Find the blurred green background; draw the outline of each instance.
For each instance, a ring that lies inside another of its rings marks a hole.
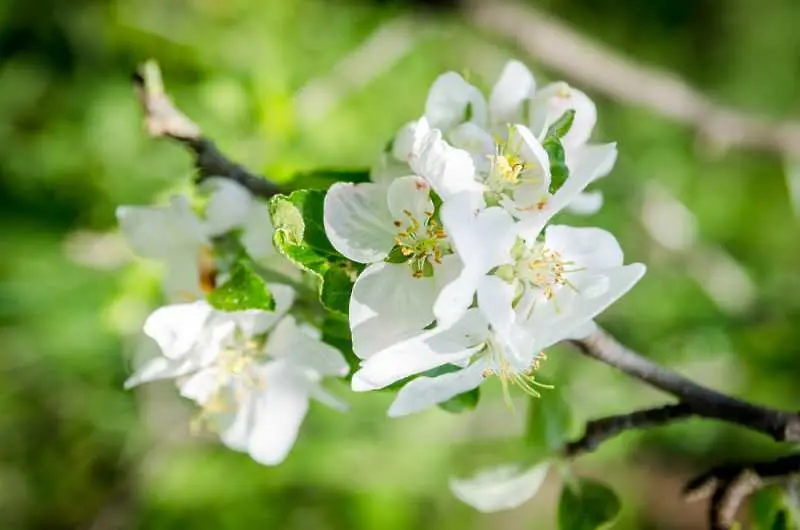
[[[188,436],[188,409],[167,382],[128,392],[121,390],[136,351],[142,319],[159,301],[157,276],[150,265],[133,261],[115,230],[114,209],[118,204],[146,204],[189,185],[192,161],[179,147],[147,138],[130,85],[130,73],[144,58],[158,59],[173,97],[233,157],[278,179],[317,166],[367,167],[398,126],[422,113],[427,87],[439,73],[454,68],[489,86],[508,57],[526,61],[541,82],[562,77],[544,69],[511,45],[476,29],[447,2],[281,0],[7,0],[0,4],[0,274],[0,529],[386,529],[552,529],[559,481],[552,475],[538,497],[517,510],[484,516],[455,500],[446,488],[449,475],[467,473],[483,461],[502,461],[508,439],[522,432],[524,403],[510,413],[491,384],[475,414],[453,415],[437,409],[393,422],[383,417],[390,395],[349,395],[344,383],[335,389],[353,404],[349,415],[313,406],[294,451],[283,465],[268,469],[213,442]],[[599,182],[607,203],[600,215],[569,221],[608,228],[620,238],[629,261],[644,261],[650,269],[643,281],[599,320],[628,345],[715,388],[775,406],[796,409],[800,398],[800,233],[783,162],[774,155],[733,150],[719,155],[702,148],[694,132],[649,112],[588,92],[599,104],[598,140],[618,140],[620,156],[612,175]],[[800,76],[800,4],[794,0],[619,0],[539,0],[536,5],[622,54],[678,73],[721,102],[780,120],[798,114]],[[619,528],[646,529],[703,528],[703,505],[682,505],[680,486],[693,472],[728,458],[769,456],[779,449],[763,437],[711,422],[689,422],[655,431],[622,435],[578,463],[581,473],[604,477],[627,501]],[[553,350],[543,372],[565,393],[578,420],[663,402],[667,399],[569,351]]]

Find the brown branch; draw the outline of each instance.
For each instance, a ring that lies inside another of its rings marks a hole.
[[[611,366],[647,384],[674,396],[682,403],[690,407],[692,414],[701,417],[720,420],[739,425],[768,435],[777,441],[800,441],[800,413],[778,410],[744,401],[705,387],[654,363],[622,345],[604,331],[598,329],[595,333],[581,340],[570,341],[581,353]]]
[[[708,517],[712,530],[727,530],[733,526],[736,515],[742,502],[753,493],[764,486],[781,480],[791,475],[800,473],[800,454],[792,454],[769,461],[728,464],[715,467],[690,480],[684,488],[685,499],[690,502],[710,498]]]
[[[623,56],[609,47],[591,39],[533,7],[506,0],[470,0],[464,14],[475,25],[487,33],[514,42],[538,62],[572,80],[622,103],[635,105],[692,128],[713,146],[720,150],[736,147],[753,150],[775,152],[785,155],[800,155],[800,123],[795,121],[770,122],[757,115],[718,104],[675,74],[639,63]]]
[[[611,438],[628,430],[646,428],[661,425],[694,416],[690,406],[684,403],[679,403],[655,408],[641,410],[626,414],[603,417],[587,422],[584,433],[581,438],[568,443],[563,450],[565,456],[572,458],[594,450],[602,443]]]
[[[264,177],[255,174],[226,157],[211,140],[204,136],[200,127],[174,105],[164,89],[159,68],[155,62],[149,61],[140,67],[134,76],[134,86],[145,115],[145,123],[148,133],[153,137],[167,137],[183,144],[195,155],[195,166],[198,171],[197,182],[201,182],[210,177],[220,177],[230,179],[242,185],[255,195],[264,198],[268,198],[280,192],[279,187]]]

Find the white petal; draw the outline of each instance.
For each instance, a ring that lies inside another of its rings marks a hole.
[[[309,390],[310,397],[329,407],[341,412],[347,411],[349,407],[347,403],[335,396],[319,385],[315,385],[311,384]]]
[[[354,352],[361,358],[366,358],[396,342],[415,335],[434,320],[432,308],[437,294],[435,278],[414,278],[406,264],[393,264],[381,262],[369,266],[356,280],[350,300],[349,312]]]
[[[386,203],[386,187],[378,184],[368,183],[355,185],[350,183],[336,183],[329,189],[324,202],[324,221],[326,233],[333,246],[346,257],[361,263],[370,263],[383,260],[394,245],[393,238],[395,234],[392,218]]]
[[[511,152],[517,153],[526,164],[525,169],[522,175],[528,179],[536,179],[536,183],[544,190],[547,190],[550,184],[550,165],[547,153],[541,144],[527,127],[518,124],[513,126],[513,132],[509,141]]]
[[[181,256],[173,256],[166,267],[162,281],[164,293],[169,301],[176,302],[190,302],[204,299],[205,295],[200,284],[200,279],[199,254],[192,253]]]
[[[256,421],[267,421],[269,419],[255,418],[255,409],[256,397],[255,393],[249,391],[244,393],[237,407],[234,411],[225,413],[218,415],[217,420],[222,426],[220,432],[221,441],[230,448],[238,451],[247,452],[251,435]]]
[[[603,204],[603,196],[601,191],[593,191],[580,193],[567,205],[566,210],[577,215],[591,215],[598,212],[601,208]]]
[[[566,162],[569,167],[572,174],[577,174],[579,180],[585,180],[592,182],[607,175],[612,169],[617,159],[617,150],[616,143],[610,143],[606,144],[585,144],[577,147],[567,152]]]
[[[278,253],[274,246],[273,240],[274,228],[272,224],[267,205],[255,202],[244,224],[240,239],[241,242],[249,256],[258,262],[263,262],[268,260],[278,258]]]
[[[406,161],[399,161],[390,153],[382,152],[370,170],[369,178],[372,182],[386,185],[396,178],[409,175],[413,173]]]
[[[596,122],[597,112],[594,103],[581,91],[571,87],[564,82],[550,83],[535,94],[534,107],[543,108],[547,110],[545,128],[550,126],[568,110],[575,110],[575,115],[573,123],[567,135],[562,139],[562,143],[567,151],[585,143],[589,138]]]
[[[429,131],[424,135],[418,131],[416,140],[409,159],[409,165],[414,173],[426,179],[437,194],[444,200],[453,195],[462,191],[471,190],[478,191],[482,190],[482,185],[475,180],[475,166],[471,155],[466,151],[453,147],[443,140],[441,131],[435,129]],[[417,122],[418,129],[425,130],[427,125],[426,120],[422,119]]]
[[[135,253],[143,257],[169,261],[176,257],[187,256],[196,257],[199,247],[209,243],[200,221],[191,209],[185,196],[174,196],[167,207],[152,207],[122,206],[118,208],[116,214],[122,231]]]
[[[515,293],[514,285],[506,282],[495,276],[484,276],[477,288],[478,306],[494,329],[499,335],[505,337],[510,333],[515,317],[512,305]]]
[[[643,275],[646,269],[644,265],[636,263],[625,266],[609,269],[593,274],[586,274],[574,280],[576,291],[569,289],[561,289],[552,301],[537,304],[528,322],[520,321],[522,334],[516,337],[516,346],[533,351],[540,351],[559,341],[584,331],[586,323],[594,318],[633,287]]]
[[[398,393],[388,412],[389,417],[398,417],[417,412],[447,400],[457,395],[471,390],[479,386],[483,379],[483,372],[487,365],[483,359],[479,359],[468,367],[461,370],[441,375],[433,378],[422,376],[406,384]]]
[[[124,389],[130,389],[142,383],[158,380],[176,378],[190,373],[200,368],[201,364],[197,358],[188,358],[176,360],[171,360],[161,356],[158,356],[147,361],[128,378],[124,384]]]
[[[487,131],[471,122],[467,122],[457,126],[447,134],[447,138],[453,146],[453,147],[467,151],[472,157],[473,163],[477,172],[488,172],[492,166],[488,155],[494,155],[496,147],[495,138]]]
[[[550,249],[559,252],[563,260],[575,262],[572,267],[591,269],[601,269],[621,266],[623,262],[623,252],[615,237],[609,232],[600,228],[588,227],[577,228],[563,225],[549,225],[545,232],[545,246]]]
[[[177,304],[161,307],[149,315],[144,324],[144,333],[156,341],[161,349],[163,355],[169,359],[179,359],[187,355],[201,339],[207,322],[213,313],[213,308],[204,301],[199,301],[193,303]]]
[[[293,377],[283,373],[270,372],[263,390],[256,394],[254,416],[254,424],[248,442],[248,452],[254,460],[265,465],[275,465],[281,463],[287,456],[297,437],[300,427],[308,409],[309,396],[305,387]]]
[[[507,465],[483,470],[472,477],[465,479],[450,478],[450,489],[457,498],[481,512],[490,513],[515,508],[521,505],[536,494],[545,480],[549,467],[549,462],[545,462],[526,469],[513,465]]]
[[[212,236],[221,235],[244,225],[250,214],[251,208],[256,207],[256,201],[248,190],[239,184],[229,179],[219,178],[212,178],[204,181],[202,187],[211,191],[205,210],[205,220],[207,233]]]
[[[416,127],[416,122],[412,121],[402,126],[395,136],[392,146],[392,154],[395,159],[399,161],[406,162],[410,155],[414,142],[414,138]]]
[[[266,332],[271,328],[288,312],[295,298],[295,292],[293,288],[282,284],[269,283],[268,287],[273,296],[275,303],[275,311],[251,310],[228,312],[217,312],[221,317],[233,321],[246,338],[250,338]]]
[[[352,382],[352,389],[357,392],[379,389],[405,378],[448,363],[462,361],[470,356],[482,347],[488,333],[485,320],[478,310],[471,310],[457,322],[447,327],[438,327],[396,344],[376,353],[364,362],[361,368],[354,376]]]
[[[425,108],[425,117],[429,121],[432,128],[447,130],[465,121],[471,121],[481,126],[485,126],[487,111],[485,99],[477,88],[465,81],[463,77],[454,72],[448,72],[436,78],[429,91]]]
[[[592,320],[590,320],[585,323],[577,327],[570,332],[568,336],[564,337],[564,340],[581,340],[586,338],[598,330],[598,325]]]
[[[220,378],[221,374],[218,368],[214,367],[209,367],[199,371],[188,378],[180,384],[180,392],[183,397],[190,399],[201,405],[205,404],[219,388]]]
[[[387,204],[394,221],[400,222],[404,230],[410,220],[409,215],[421,223],[425,221],[428,215],[433,213],[433,204],[430,198],[430,187],[424,178],[416,176],[406,176],[395,179],[389,186],[386,198]]]
[[[458,276],[444,286],[434,302],[434,314],[440,325],[448,325],[458,319],[465,313],[472,303],[478,284],[486,272],[473,266],[472,268],[464,268]]]
[[[489,101],[489,110],[492,123],[496,125],[503,125],[507,123],[517,123],[521,121],[521,112],[523,102],[532,95],[535,90],[535,80],[527,67],[519,61],[513,60],[507,62],[498,80],[494,86]]]
[[[295,320],[291,315],[286,315],[269,335],[266,347],[268,354],[276,358],[282,358],[301,369],[309,369],[321,375],[342,376],[346,375],[349,370],[348,365],[338,350],[327,344],[310,336],[298,327]]]

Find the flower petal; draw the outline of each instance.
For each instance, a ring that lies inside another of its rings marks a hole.
[[[603,269],[621,266],[623,262],[623,252],[616,238],[609,232],[600,228],[588,227],[577,228],[563,225],[549,225],[545,232],[545,247],[560,253],[563,260],[575,262],[573,267],[592,269]]]
[[[471,390],[479,386],[483,379],[483,372],[487,365],[484,359],[480,359],[464,369],[434,377],[421,376],[406,384],[398,393],[388,412],[389,417],[398,417],[417,412],[447,400],[457,395]]]
[[[498,80],[494,86],[489,101],[489,109],[492,125],[504,125],[508,123],[519,123],[522,118],[522,103],[535,92],[535,81],[529,69],[522,63],[516,60],[512,60],[507,62]]]
[[[396,344],[376,353],[364,362],[360,370],[354,374],[352,381],[352,389],[357,392],[383,388],[397,381],[448,363],[466,360],[482,346],[488,333],[485,320],[482,314],[476,310],[471,310],[458,321],[448,327],[438,327]]]
[[[566,160],[567,164],[571,169],[572,174],[579,174],[579,180],[584,180],[591,182],[605,176],[612,170],[617,158],[617,151],[616,142],[604,144],[585,144],[577,147],[571,150],[567,153]]]
[[[200,368],[201,364],[198,359],[192,357],[176,360],[168,359],[162,356],[158,356],[153,358],[146,362],[127,379],[124,384],[125,390],[130,389],[143,383],[159,380],[176,378],[190,373]]]
[[[461,501],[484,513],[489,513],[516,508],[534,496],[538,491],[546,478],[550,463],[544,462],[526,469],[520,467],[516,465],[507,465],[483,470],[472,477],[465,479],[451,478],[449,483],[451,491]]]
[[[453,147],[443,140],[441,131],[437,129],[429,129],[427,122],[424,118],[418,121],[414,144],[409,160],[409,165],[414,173],[426,179],[437,194],[444,200],[455,194],[466,190],[481,191],[483,186],[475,180],[475,166],[471,155],[466,151]]]
[[[346,257],[360,263],[370,263],[381,260],[386,257],[394,244],[393,239],[395,232],[392,218],[386,203],[386,186],[372,183],[367,183],[355,185],[351,183],[336,183],[329,189],[324,202],[324,221],[326,233],[333,246]]]
[[[485,316],[496,333],[503,337],[507,336],[511,331],[515,316],[512,307],[515,291],[514,285],[506,282],[495,276],[484,276],[477,287],[478,306]]]
[[[117,208],[116,215],[122,231],[135,253],[143,257],[167,261],[187,255],[194,259],[200,247],[209,243],[203,226],[192,210],[186,197],[182,196],[174,196],[167,207],[121,206]]]
[[[430,89],[426,100],[425,115],[432,128],[447,130],[465,121],[471,121],[482,127],[486,126],[487,116],[486,102],[480,91],[455,72],[448,72],[441,75],[435,80]]]
[[[399,129],[394,138],[392,145],[392,154],[395,159],[399,161],[406,162],[410,156],[414,142],[414,138],[416,127],[416,122],[412,121],[405,124]]]
[[[363,359],[393,344],[416,334],[434,320],[432,308],[437,292],[434,278],[414,278],[406,264],[393,264],[381,262],[370,266],[357,278],[351,295],[349,311],[354,353]]]
[[[597,118],[597,112],[594,104],[585,93],[562,82],[557,82],[546,85],[534,96],[534,107],[546,110],[545,129],[557,120],[568,110],[575,110],[575,115],[572,126],[568,132],[562,139],[562,143],[567,151],[587,142],[595,125]]]
[[[310,397],[329,407],[341,412],[344,412],[348,410],[349,406],[346,402],[333,395],[320,385],[311,384],[309,390]]]
[[[395,223],[400,221],[402,228],[406,227],[411,217],[421,223],[426,220],[428,216],[433,214],[434,207],[430,197],[430,186],[423,178],[416,176],[404,176],[396,179],[389,185],[386,198],[387,205]]]
[[[511,136],[509,140],[511,151],[517,153],[525,163],[525,168],[522,174],[526,179],[535,179],[535,183],[545,191],[549,188],[551,176],[549,158],[544,148],[531,131],[523,125],[518,124],[513,127]]]
[[[219,388],[220,376],[220,370],[216,367],[212,366],[198,371],[181,383],[179,387],[181,396],[192,400],[201,405],[205,404]]]
[[[250,210],[249,214],[242,228],[243,228],[240,238],[242,244],[250,257],[259,262],[263,262],[269,260],[278,258],[279,255],[274,246],[273,239],[274,230],[267,205],[255,202]]]
[[[248,452],[253,459],[264,465],[277,465],[285,459],[296,440],[300,427],[308,409],[309,397],[306,387],[293,374],[287,373],[285,369],[276,366],[272,368],[267,376],[267,383],[262,390],[255,395],[254,406],[254,422],[248,442]]]
[[[493,136],[487,131],[471,122],[467,122],[457,126],[447,134],[447,138],[453,147],[467,151],[472,157],[473,162],[476,171],[487,173],[491,167],[491,163],[488,155],[494,155],[496,147],[496,142]]]
[[[596,191],[582,192],[576,195],[574,199],[566,206],[566,210],[577,215],[591,215],[598,212],[601,208],[603,204],[603,196],[602,192],[595,190]]]
[[[340,352],[335,348],[319,340],[313,338],[299,328],[291,315],[288,315],[281,320],[270,334],[266,346],[266,350],[272,357],[285,359],[286,362],[305,370],[312,370],[320,375],[343,376],[348,373],[349,367]]]
[[[188,355],[202,338],[207,323],[212,316],[214,311],[204,300],[192,303],[168,305],[160,308],[151,313],[146,320],[143,329],[145,334],[155,340],[161,349],[162,354],[169,359],[179,359]]]
[[[233,321],[246,338],[250,338],[268,331],[287,313],[293,303],[295,296],[295,292],[293,288],[282,284],[269,283],[268,287],[273,296],[275,303],[275,311],[249,310],[230,312],[217,312],[218,317],[224,320],[229,320]]]
[[[229,179],[221,178],[212,178],[203,182],[202,188],[211,191],[205,210],[205,224],[207,233],[211,236],[221,235],[244,225],[248,219],[251,209],[257,205],[255,200],[249,191],[241,185]]]

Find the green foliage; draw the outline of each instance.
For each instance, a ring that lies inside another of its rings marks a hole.
[[[569,109],[549,127],[544,139],[542,145],[548,155],[551,174],[550,193],[555,193],[563,184],[569,176],[569,170],[566,164],[565,157],[565,151],[561,141],[570,129],[573,123],[575,115],[575,110]]]
[[[551,390],[543,390],[540,397],[533,397],[529,398],[525,439],[527,445],[537,453],[550,454],[560,450],[569,439],[571,427],[571,415],[569,406],[560,389],[556,388]]]
[[[781,486],[771,486],[760,490],[751,497],[750,506],[752,521],[754,530],[790,530],[796,528],[799,523],[797,509],[793,506],[788,494]]]
[[[287,186],[294,187],[298,189],[326,189],[336,182],[342,182],[361,183],[370,181],[369,176],[371,172],[367,169],[317,169],[312,171],[297,173],[287,182]]]
[[[297,190],[288,195],[277,195],[270,200],[270,212],[275,229],[274,242],[278,250],[298,267],[314,274],[319,278],[319,290],[320,300],[325,308],[346,315],[348,311],[349,297],[359,266],[340,255],[333,247],[327,238],[324,228],[323,213],[325,192],[320,190]]]
[[[207,295],[207,302],[217,309],[225,311],[237,311],[255,309],[270,311],[275,309],[275,301],[264,280],[245,260],[240,260],[234,264],[229,278],[221,285]]]
[[[616,494],[606,485],[589,479],[579,478],[575,484],[565,485],[558,506],[558,526],[560,530],[602,530],[610,527],[617,518],[621,509],[621,503]]]

